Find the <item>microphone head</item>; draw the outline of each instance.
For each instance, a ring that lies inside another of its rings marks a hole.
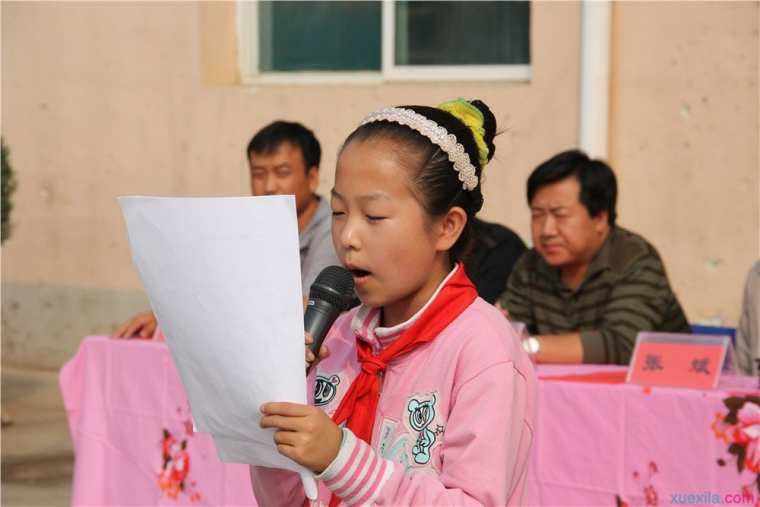
[[[353,277],[349,271],[342,267],[333,265],[325,268],[321,271],[310,288],[309,297],[310,300],[320,299],[328,302],[343,311],[347,310],[353,299],[354,295],[354,286]]]

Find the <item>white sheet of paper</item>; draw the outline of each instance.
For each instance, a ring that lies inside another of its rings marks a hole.
[[[294,196],[265,196],[261,197],[212,198],[120,197],[119,201],[125,218],[133,259],[183,382],[198,430],[212,434],[220,459],[225,462],[254,464],[297,471],[310,479],[311,473],[277,452],[272,439],[273,431],[259,428],[260,404],[269,401],[307,402],[304,365],[303,316],[298,234]],[[316,493],[316,484],[306,483],[307,492]]]

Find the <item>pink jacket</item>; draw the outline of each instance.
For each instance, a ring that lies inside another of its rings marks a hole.
[[[390,363],[385,373],[375,421],[371,447],[343,428],[343,440],[338,456],[317,479],[321,481],[316,505],[328,505],[332,491],[347,505],[519,505],[523,494],[529,454],[535,427],[536,381],[532,365],[508,322],[498,310],[479,297],[433,341]],[[368,341],[376,350],[394,339],[420,315],[424,308],[409,321],[394,328],[378,328],[379,309],[361,306],[338,319],[325,340],[332,354],[313,369],[308,379],[315,395],[314,403],[332,415],[359,370],[355,345],[356,337]],[[252,485],[259,505],[302,505],[305,497],[298,476],[291,472],[251,466]]]

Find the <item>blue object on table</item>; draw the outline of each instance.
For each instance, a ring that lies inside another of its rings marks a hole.
[[[691,326],[692,334],[714,335],[723,336],[730,336],[733,345],[735,346],[736,334],[736,328],[730,327],[713,326],[693,324]]]

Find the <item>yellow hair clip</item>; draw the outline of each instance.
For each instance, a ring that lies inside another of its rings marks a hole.
[[[480,110],[465,99],[460,98],[452,101],[445,102],[439,105],[438,108],[448,112],[464,123],[472,132],[478,150],[479,162],[481,168],[487,165],[489,150],[485,141],[484,116]]]

